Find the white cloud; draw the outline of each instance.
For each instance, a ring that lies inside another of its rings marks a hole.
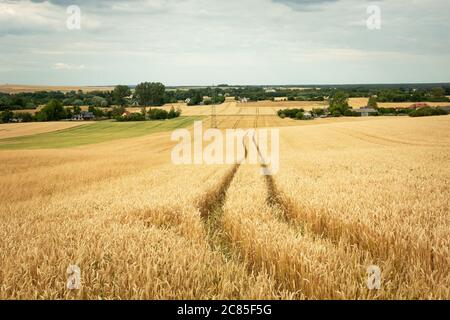
[[[85,69],[85,65],[75,65],[64,63],[59,62],[54,64],[53,63],[52,69],[57,70],[81,70]]]

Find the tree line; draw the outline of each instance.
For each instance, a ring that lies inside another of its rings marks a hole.
[[[342,116],[353,117],[361,116],[361,113],[354,111],[348,103],[349,95],[344,91],[337,91],[329,97],[328,102],[329,105],[327,109],[321,108],[316,108],[307,113],[306,113],[304,109],[295,108],[278,110],[277,114],[281,118],[289,118],[299,120],[307,120],[321,116],[340,117]],[[386,108],[378,107],[378,96],[371,96],[368,100],[367,107],[375,110],[370,114],[375,116],[384,115],[408,115],[412,117],[417,117],[441,115],[445,115],[449,113],[441,108],[435,108],[427,106],[412,109],[404,108]]]
[[[156,82],[145,82],[138,84],[135,88],[125,85],[118,85],[111,91],[99,91],[83,92],[82,90],[65,92],[55,91],[43,91],[31,93],[18,93],[14,94],[0,93],[0,111],[34,109],[47,104],[53,100],[60,101],[63,105],[72,107],[91,106],[98,108],[106,108],[114,106],[161,106],[165,104],[172,103],[189,99],[189,105],[207,104],[216,103],[222,103],[225,99],[223,90],[212,88],[203,88],[184,90],[180,89],[174,90],[168,90],[162,83]],[[211,97],[207,101],[203,97]]]
[[[250,86],[230,87],[226,85],[219,87],[192,88],[188,89],[177,88],[169,89],[159,82],[143,82],[134,87],[123,85],[118,85],[111,91],[100,91],[84,92],[80,90],[67,92],[53,91],[45,91],[30,93],[20,93],[14,94],[0,93],[0,111],[13,110],[35,109],[54,100],[61,101],[64,106],[78,107],[83,106],[91,106],[99,108],[105,108],[113,106],[159,106],[169,103],[175,103],[179,101],[187,101],[188,105],[211,104],[219,104],[224,102],[226,96],[236,97],[236,99],[245,98],[252,101],[273,100],[278,97],[286,97],[291,101],[326,101],[337,94],[342,92],[349,97],[369,97],[376,96],[378,102],[450,102],[447,96],[450,96],[450,86],[430,87],[426,86],[387,88],[383,85],[362,86],[307,88],[278,88],[270,90],[262,86]]]
[[[123,85],[117,85],[112,91],[100,91],[84,92],[80,90],[67,92],[53,91],[45,91],[30,93],[22,93],[12,94],[0,93],[0,121],[7,122],[15,117],[25,121],[51,121],[57,119],[66,119],[79,112],[81,106],[88,106],[90,111],[98,118],[115,118],[125,106],[144,106],[149,107],[184,101],[190,106],[202,104],[206,105],[214,103],[219,104],[224,102],[226,97],[245,98],[255,101],[264,100],[273,100],[277,97],[286,97],[292,101],[328,101],[330,105],[329,110],[333,116],[347,115],[351,116],[353,112],[347,102],[349,97],[369,97],[369,107],[376,107],[376,102],[449,102],[450,86],[446,85],[435,87],[424,85],[398,87],[383,85],[339,86],[339,87],[324,86],[320,88],[311,87],[305,88],[290,88],[279,87],[272,89],[262,86],[242,86],[232,87],[225,84],[217,87],[187,88],[166,88],[161,82],[143,82],[134,87]],[[22,110],[31,110],[46,106],[33,115]],[[57,107],[60,103],[63,107],[63,112]]]

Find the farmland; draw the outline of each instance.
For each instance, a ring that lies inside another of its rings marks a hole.
[[[175,144],[170,138],[172,129],[189,126],[195,119],[204,119],[207,127],[209,123],[205,107],[191,108],[193,114],[169,121],[133,123],[100,122],[64,130],[0,140],[1,179],[0,184],[0,262],[0,299],[354,299],[450,299],[450,293],[450,168],[450,116],[420,118],[398,117],[321,119],[303,123],[258,112],[264,108],[232,103],[218,107],[219,128],[280,127],[280,171],[275,176],[261,176],[257,165],[193,165],[173,166],[169,155]],[[74,263],[81,268],[82,288],[74,291],[66,290],[66,268]],[[378,265],[382,271],[381,290],[368,290],[366,269],[371,265]]]
[[[49,132],[52,132],[75,127],[86,124],[87,123],[75,122],[59,122],[52,122],[30,123],[18,123],[0,124],[0,139],[2,139],[32,135]]]
[[[111,121],[105,121],[93,123],[85,122],[68,122],[72,126],[67,125],[67,130],[58,130],[63,122],[46,123],[45,128],[41,123],[25,124],[19,124],[14,127],[18,130],[5,134],[12,137],[0,141],[0,149],[38,149],[71,147],[108,141],[136,137],[153,133],[172,130],[190,125],[196,120],[202,119],[199,117],[182,117],[177,119],[169,121],[135,122],[127,122],[123,123]],[[30,132],[32,127],[36,127],[35,131],[46,128],[48,132],[29,136],[24,134]],[[0,130],[8,130],[11,124],[0,125]],[[27,130],[21,129],[25,127]]]
[[[112,90],[114,87],[100,86],[54,86],[32,85],[8,84],[0,84],[0,92],[5,93],[20,93],[27,92],[27,93],[43,91],[58,91],[65,92],[82,90],[86,92],[97,91],[103,91]]]
[[[380,102],[379,101],[378,106],[382,108],[407,108],[407,107],[411,106],[412,102]],[[369,98],[349,98],[349,105],[354,108],[358,108],[367,106]],[[415,102],[417,103],[428,104],[429,106],[438,107],[442,107],[449,106],[449,102]]]

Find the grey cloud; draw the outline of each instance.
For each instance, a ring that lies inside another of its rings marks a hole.
[[[80,5],[92,7],[108,7],[115,3],[120,2],[125,2],[122,0],[99,0],[95,1],[85,0],[31,0],[31,2],[38,3],[42,3],[47,1],[55,5],[65,7],[72,5]],[[136,0],[129,0],[130,2]]]
[[[328,3],[332,3],[340,0],[271,0],[276,3],[280,3],[288,6],[295,10],[310,10],[316,8],[321,5]]]
[[[24,1],[5,2],[22,5],[9,5],[15,14],[0,13],[0,82],[71,84],[135,83],[142,80],[156,80],[171,84],[209,84],[213,82],[246,83],[290,83],[430,81],[440,82],[445,79],[450,68],[450,36],[448,32],[450,4],[447,0],[431,0],[410,6],[407,0],[377,2],[383,9],[383,25],[380,31],[370,31],[365,26],[367,2],[358,0],[227,0],[115,0],[111,1],[57,0],[28,2]],[[65,7],[72,4],[80,5],[83,15],[82,30],[69,32],[65,27]],[[67,68],[51,69],[56,63],[64,63],[70,66],[87,66],[70,74]],[[90,27],[93,22],[99,26]]]

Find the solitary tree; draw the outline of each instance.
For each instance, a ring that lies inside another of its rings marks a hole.
[[[376,108],[374,109],[378,108],[377,100],[376,97],[372,96],[371,96],[368,101],[368,107],[372,108]]]
[[[41,111],[39,111],[36,115],[37,120],[40,121],[56,121],[62,119],[64,119],[67,115],[67,114],[61,102],[57,100],[53,99],[48,103],[47,103],[45,107],[43,107]]]
[[[134,96],[138,102],[142,106],[159,106],[164,104],[165,86],[161,83],[154,83],[144,82],[137,85],[135,89]]]
[[[330,113],[335,115],[339,114],[342,115],[346,112],[345,111],[349,109],[348,101],[348,97],[345,93],[341,91],[337,91],[334,95],[330,97],[329,102],[329,109]]]
[[[126,106],[127,102],[126,97],[130,96],[131,95],[131,91],[129,87],[125,85],[117,85],[113,91],[112,94],[114,100],[114,104],[115,103],[120,106]]]

